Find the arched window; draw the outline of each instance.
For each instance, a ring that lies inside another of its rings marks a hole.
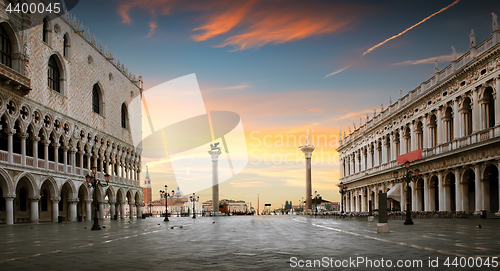
[[[430,135],[430,147],[436,147],[437,145],[437,126],[436,115],[433,114],[430,119],[429,125]]]
[[[466,97],[468,98],[465,98],[461,109],[462,117],[462,121],[463,125],[462,126],[463,132],[463,136],[467,136],[471,134],[472,134],[472,105],[471,107],[472,102],[470,98]]]
[[[102,110],[101,105],[101,92],[100,88],[98,84],[94,84],[93,89],[92,96],[93,112],[98,113],[96,114],[101,114]]]
[[[57,92],[61,93],[60,82],[60,71],[58,63],[55,56],[53,55],[49,58],[48,67],[48,87],[53,90]]]
[[[48,38],[49,26],[48,20],[49,19],[45,18],[43,20],[43,41],[46,43],[48,43]]]
[[[128,129],[128,113],[127,108],[125,104],[126,103],[123,103],[121,109],[121,124],[122,128]]]
[[[63,38],[63,55],[64,57],[69,58],[70,52],[69,53],[70,46],[68,34],[65,34]]]
[[[0,53],[0,58],[1,63],[9,67],[12,67],[12,57],[11,59],[12,50],[11,43],[6,31],[3,26],[0,26],[0,46],[1,44]]]
[[[454,136],[453,131],[453,111],[451,107],[447,107],[445,111],[444,118],[443,117],[444,125],[444,133],[445,141],[447,142],[452,141]]]

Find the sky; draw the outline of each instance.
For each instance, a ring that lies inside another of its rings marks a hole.
[[[220,199],[245,200],[257,208],[258,196],[261,210],[266,202],[272,204],[272,208],[280,208],[287,200],[296,205],[305,195],[305,171],[304,156],[297,147],[305,143],[306,133],[310,134],[310,142],[316,146],[313,157],[312,178],[313,191],[317,191],[325,200],[338,201],[339,165],[336,150],[340,129],[349,132],[388,104],[397,101],[400,88],[404,95],[434,75],[435,59],[441,70],[449,64],[453,46],[458,56],[468,51],[470,31],[474,28],[477,45],[492,33],[492,12],[500,14],[500,2],[496,1],[273,1],[268,0],[240,1],[113,0],[107,1],[85,0],[80,2],[72,11],[83,24],[135,74],[143,76],[145,93],[159,84],[195,73],[207,111],[229,111],[240,115],[246,141],[249,162],[240,173],[220,184]],[[153,189],[153,198],[159,198],[158,191],[168,184],[169,190],[179,186],[169,160],[161,167],[155,165],[154,159],[142,157],[141,185],[148,165]],[[211,199],[211,188],[196,191],[202,202]]]

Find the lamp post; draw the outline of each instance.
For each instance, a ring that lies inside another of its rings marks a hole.
[[[199,196],[196,196],[194,192],[192,196],[190,196],[190,200],[193,204],[193,217],[191,218],[195,219],[196,218],[195,207],[195,202],[199,200]]]
[[[393,176],[396,182],[401,183],[403,182],[406,183],[407,197],[407,206],[406,219],[404,223],[404,225],[412,225],[414,224],[411,217],[411,202],[410,183],[412,182],[416,182],[418,179],[420,171],[417,167],[413,170],[414,171],[410,170],[410,162],[406,161],[404,165],[405,172],[404,172],[402,177],[398,180],[398,172],[397,170],[393,172]]]
[[[97,214],[98,210],[97,191],[98,186],[99,187],[105,187],[109,185],[109,183],[110,175],[106,173],[105,175],[105,179],[106,183],[104,184],[103,185],[102,181],[97,179],[96,176],[97,172],[97,168],[92,166],[91,171],[92,176],[90,175],[86,175],[86,184],[89,188],[93,188],[94,196],[93,194],[94,214],[94,223],[91,229],[92,230],[101,230],[101,228],[98,222],[98,218]]]
[[[344,196],[347,192],[347,187],[341,182],[339,185],[339,192],[341,195],[341,213],[344,213]]]
[[[165,187],[165,191],[161,190],[159,191],[161,198],[165,198],[165,216],[164,221],[169,221],[168,214],[168,198],[170,195],[167,190],[168,186],[166,184]]]

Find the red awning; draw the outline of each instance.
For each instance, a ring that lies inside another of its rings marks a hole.
[[[420,159],[423,157],[422,154],[422,149],[417,149],[417,150],[401,155],[397,157],[397,164],[399,165],[404,163],[407,161],[411,162],[415,160]]]

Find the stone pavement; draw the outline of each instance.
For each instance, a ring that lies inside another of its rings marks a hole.
[[[296,266],[314,264],[313,260],[317,260],[315,270],[429,270],[429,259],[434,260],[438,257],[438,267],[432,270],[498,270],[500,267],[479,268],[475,263],[466,268],[444,265],[446,258],[451,265],[456,257],[458,261],[463,257],[462,263],[470,257],[482,257],[492,263],[494,257],[500,257],[500,220],[458,219],[415,219],[415,225],[405,226],[401,220],[389,220],[391,234],[376,234],[376,222],[356,221],[346,221],[338,219],[310,218],[301,216],[264,216],[234,217],[204,217],[195,219],[172,217],[170,222],[162,222],[163,218],[113,221],[107,220],[101,222],[106,228],[100,231],[90,231],[91,222],[57,223],[0,226],[0,270],[216,270],[289,270]],[[357,259],[370,260],[374,266],[392,261],[393,268],[370,268],[362,263],[356,263]],[[397,260],[402,260],[401,264],[417,264],[421,259],[422,267],[396,267]]]

